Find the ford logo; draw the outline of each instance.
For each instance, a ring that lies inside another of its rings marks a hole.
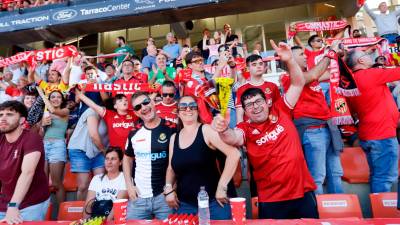
[[[57,12],[53,14],[52,18],[57,21],[63,21],[71,19],[77,16],[78,12],[76,10],[70,9],[65,9],[67,10],[62,10]]]

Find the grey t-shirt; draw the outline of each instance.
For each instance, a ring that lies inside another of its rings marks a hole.
[[[99,115],[90,108],[83,113],[79,119],[74,131],[71,137],[68,145],[68,149],[78,149],[86,152],[87,158],[93,158],[100,153],[99,149],[95,145],[89,135],[87,124],[87,120],[89,116],[94,116],[100,120],[98,131],[103,144],[103,145],[107,147],[109,143],[107,132],[107,128],[105,122],[99,116]]]

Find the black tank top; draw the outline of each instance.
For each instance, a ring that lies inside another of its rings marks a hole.
[[[197,196],[201,186],[204,186],[209,196],[210,201],[215,199],[215,194],[218,184],[220,178],[220,174],[217,167],[216,162],[217,157],[216,150],[212,150],[205,142],[202,130],[202,125],[198,128],[195,140],[189,147],[182,149],[179,146],[179,133],[177,133],[174,142],[173,156],[171,162],[172,167],[175,173],[177,181],[177,190],[178,200],[197,206]]]

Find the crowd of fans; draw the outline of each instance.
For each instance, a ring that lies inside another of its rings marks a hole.
[[[172,32],[166,35],[167,44],[160,49],[150,36],[141,55],[136,55],[134,49],[126,43],[124,37],[117,37],[116,57],[111,60],[99,54],[97,62],[80,51],[79,56],[39,63],[34,69],[24,62],[4,68],[0,88],[0,146],[1,152],[0,179],[1,185],[0,216],[12,224],[23,220],[41,220],[49,203],[49,184],[55,192],[57,204],[65,200],[63,181],[65,163],[69,161],[72,172],[77,174],[77,200],[86,200],[84,217],[106,214],[112,220],[112,201],[119,198],[129,198],[128,219],[165,219],[173,211],[180,213],[197,213],[197,194],[203,185],[210,196],[211,219],[229,219],[231,215],[227,198],[237,196],[234,183],[240,183],[240,151],[247,155],[250,167],[252,196],[259,196],[259,218],[319,218],[314,194],[344,192],[341,180],[343,173],[339,157],[343,147],[343,138],[351,137],[350,145],[356,145],[359,136],[361,147],[365,150],[371,170],[371,192],[389,192],[397,176],[398,143],[396,137],[398,110],[387,84],[400,79],[400,68],[384,69],[386,58],[373,58],[371,53],[364,49],[343,50],[338,40],[328,47],[323,45],[324,38],[313,34],[305,45],[295,37],[296,46],[270,41],[282,68],[285,72],[278,85],[262,79],[267,69],[260,43],[256,42],[251,52],[226,23],[221,32],[205,31],[197,46],[180,45]],[[348,67],[354,71],[354,76],[362,95],[349,100],[354,118],[360,122],[349,129],[331,124],[328,68],[333,56],[345,57]],[[133,83],[160,84],[160,92],[150,93],[125,93],[85,91],[87,84],[129,84]],[[234,79],[228,98],[227,113],[221,115],[212,98],[221,91],[217,81],[222,77]],[[357,29],[353,33],[355,38],[360,37]],[[245,67],[239,67],[244,57]],[[327,191],[322,188],[326,179]],[[335,37],[341,39],[343,31]]]
[[[63,0],[1,0],[0,3],[0,11],[9,11],[7,12],[17,11],[21,9],[26,9],[36,7],[45,6],[43,5],[57,4],[63,2]]]

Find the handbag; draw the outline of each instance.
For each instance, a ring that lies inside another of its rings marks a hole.
[[[113,207],[113,201],[111,200],[97,200],[95,199],[92,204],[91,207],[91,214],[90,212],[91,217],[103,217],[103,216],[107,217],[110,213]]]

